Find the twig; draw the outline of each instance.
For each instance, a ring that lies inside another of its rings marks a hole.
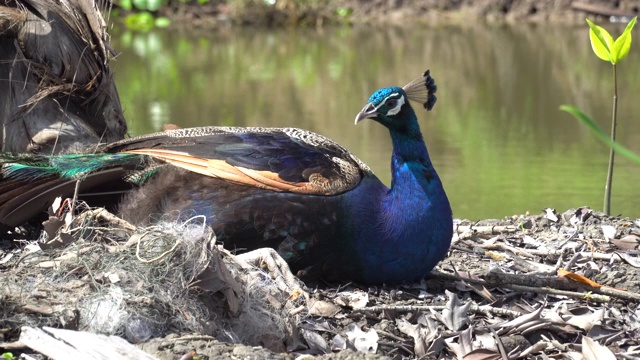
[[[468,225],[456,225],[454,231],[459,234],[459,239],[464,239],[472,237],[474,235],[496,235],[508,233],[514,233],[518,231],[518,227],[513,225],[486,225],[482,226]]]
[[[568,249],[545,249],[541,250],[535,249],[529,249],[525,250],[512,247],[502,244],[489,244],[485,245],[479,245],[477,246],[487,250],[508,250],[520,255],[528,257],[536,256],[559,257],[563,256],[565,253],[571,251]],[[603,260],[610,261],[612,260],[621,262],[625,261],[618,254],[614,253],[607,254],[607,253],[581,251],[574,254],[579,254],[582,258],[589,258],[595,260]]]
[[[218,340],[216,338],[211,336],[205,335],[186,335],[174,339],[172,340],[173,342],[184,341],[195,341],[199,340],[212,341]]]
[[[517,285],[509,285],[507,287],[518,292],[529,292],[547,294],[557,295],[564,296],[577,299],[587,299],[592,300],[597,302],[606,303],[611,301],[611,298],[609,296],[590,293],[578,292],[557,289],[553,288],[545,287],[532,287]]]
[[[490,282],[500,284],[504,286],[513,288],[513,285],[533,286],[537,288],[547,288],[557,290],[576,290],[587,289],[589,293],[584,293],[582,297],[595,299],[593,292],[628,300],[640,301],[640,294],[620,290],[605,286],[597,287],[592,287],[586,284],[569,280],[565,278],[527,275],[511,274],[504,273],[497,269],[492,269],[489,274],[485,275],[485,279]]]
[[[443,305],[380,305],[378,306],[365,307],[360,309],[354,309],[354,312],[365,312],[369,311],[372,312],[393,311],[406,312],[427,311],[431,310],[436,311],[442,311],[447,307]],[[514,317],[514,318],[523,315],[520,312],[506,309],[493,307],[488,305],[479,306],[475,303],[472,303],[468,310],[473,313],[487,315],[496,315]]]
[[[554,276],[537,276],[529,274],[520,275],[518,274],[508,274],[493,268],[490,272],[484,275],[484,279],[475,279],[462,277],[457,275],[444,273],[437,271],[432,271],[430,275],[432,278],[436,278],[448,281],[462,281],[476,284],[480,284],[486,287],[494,287],[509,288],[517,291],[530,292],[539,292],[566,296],[583,299],[587,298],[595,301],[610,302],[612,297],[640,302],[640,294],[634,293],[605,286],[597,287],[592,287],[585,284]],[[586,289],[586,292],[572,291]]]
[[[382,330],[376,330],[376,332],[380,335],[393,339],[400,342],[408,340],[406,339],[401,337],[386,331]]]
[[[518,255],[531,259],[535,257],[535,254],[534,254],[527,250],[516,248],[505,244],[499,243],[501,244],[481,244],[477,246],[479,247],[488,250],[499,250],[510,251],[515,254]]]
[[[136,231],[137,227],[126,221],[120,218],[103,208],[95,208],[97,209],[88,210],[80,214],[76,219],[83,222],[85,218],[93,217],[96,218],[101,219],[109,223],[114,227],[118,227],[130,231]]]

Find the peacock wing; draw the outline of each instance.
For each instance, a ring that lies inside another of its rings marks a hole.
[[[280,192],[289,192],[316,195],[336,195],[350,190],[357,186],[365,173],[370,171],[363,163],[341,146],[323,136],[304,130],[292,128],[247,128],[225,127],[204,127],[196,128],[171,130],[127,140],[109,145],[105,150],[111,152],[120,152],[143,155],[207,176],[223,179],[232,182]]]
[[[95,173],[88,174],[76,185],[77,180],[48,176],[33,179],[29,181],[22,179],[4,179],[0,183],[0,228],[4,225],[10,227],[18,226],[42,214],[52,204],[56,197],[72,197],[76,186],[80,194],[98,187],[103,193],[109,185],[114,187],[118,185],[127,186],[122,180],[124,173],[123,168],[117,167],[110,169],[105,169]],[[116,192],[123,192],[124,190],[118,188]]]

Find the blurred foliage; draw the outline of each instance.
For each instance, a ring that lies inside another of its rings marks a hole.
[[[167,6],[170,0],[114,0],[115,5],[119,7],[127,13],[124,19],[124,23],[130,30],[144,31],[148,31],[154,28],[160,28],[169,26],[170,22],[169,18],[158,15],[158,11],[164,6]],[[116,11],[116,18],[119,13]]]
[[[114,0],[117,9],[113,12],[115,19],[123,17],[125,26],[132,30],[148,31],[154,28],[170,26],[171,19],[179,19],[183,24],[188,23],[193,25],[191,20],[207,18],[214,22],[220,20],[246,25],[268,26],[279,25],[321,25],[327,22],[334,23],[348,23],[353,9],[338,6],[338,2],[319,0]]]

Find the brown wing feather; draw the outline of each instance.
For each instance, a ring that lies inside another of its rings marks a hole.
[[[275,172],[254,170],[243,167],[230,165],[223,160],[206,159],[192,156],[184,152],[161,149],[137,149],[123,152],[127,153],[150,156],[157,159],[178,167],[207,176],[223,179],[232,182],[279,192],[289,192],[320,195],[327,195],[329,194],[325,188],[311,182],[294,182],[283,180]]]

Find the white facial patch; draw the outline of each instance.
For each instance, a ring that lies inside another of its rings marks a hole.
[[[397,99],[397,103],[395,107],[391,109],[390,108],[386,115],[392,116],[398,114],[405,103],[405,96],[401,96]],[[391,98],[398,95],[397,93],[394,93],[389,96],[385,102],[387,101]]]

